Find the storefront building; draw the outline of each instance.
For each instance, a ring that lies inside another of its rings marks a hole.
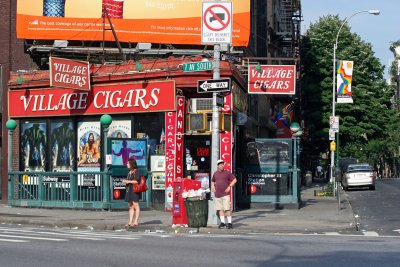
[[[139,63],[130,62],[119,65],[89,65],[89,86],[82,90],[51,86],[50,77],[55,72],[44,71],[22,74],[12,72],[8,90],[9,118],[18,121],[12,136],[12,174],[9,178],[12,182],[9,188],[9,202],[14,205],[97,208],[120,208],[126,205],[123,201],[125,189],[121,182],[127,173],[126,162],[129,158],[135,158],[143,175],[147,176],[150,190],[143,195],[141,206],[159,209],[171,209],[171,195],[165,194],[166,189],[183,178],[190,178],[202,181],[205,186],[209,186],[211,165],[211,114],[212,110],[211,93],[197,93],[198,80],[212,79],[212,71],[184,73],[182,67],[184,63],[203,60],[201,56],[146,60]],[[232,91],[225,94],[223,107],[221,108],[220,157],[227,161],[227,168],[234,171],[236,167],[235,136],[240,129],[235,124],[236,114],[247,112],[247,96],[244,78],[234,65],[221,60],[221,78],[230,78]],[[107,127],[100,123],[103,114],[112,116],[112,123]],[[135,64],[140,64],[140,72]]]

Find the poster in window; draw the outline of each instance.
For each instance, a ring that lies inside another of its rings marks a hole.
[[[147,144],[146,139],[111,139],[112,159],[112,165],[117,166],[126,166],[129,159],[135,159],[139,167],[143,167],[147,166]]]
[[[51,143],[52,167],[52,171],[65,171],[72,170],[73,166],[75,151],[74,144],[74,128],[72,122],[55,122],[51,124],[51,137],[50,141]]]
[[[131,121],[129,120],[113,120],[109,127],[108,136],[110,138],[131,138]]]
[[[78,122],[78,149],[79,147],[78,156],[79,160],[78,163],[78,167],[96,167],[100,168],[100,160],[101,156],[100,143],[101,136],[100,135],[100,122]]]
[[[45,163],[47,159],[46,150],[46,146],[47,142],[46,137],[47,136],[46,123],[38,123],[40,122],[30,123],[28,122],[21,125],[21,150],[23,169],[26,171],[44,171],[45,167]]]

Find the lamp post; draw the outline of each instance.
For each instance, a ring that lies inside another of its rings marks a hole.
[[[14,183],[11,179],[10,172],[12,172],[12,154],[13,148],[12,144],[13,133],[17,126],[17,124],[15,120],[11,119],[6,122],[6,127],[8,130],[8,201],[11,201],[14,197]]]
[[[294,122],[290,124],[290,130],[292,131],[293,137],[293,165],[292,163],[293,175],[292,179],[293,185],[293,197],[297,202],[298,204],[299,200],[299,196],[298,175],[297,156],[298,151],[297,144],[297,138],[302,135],[302,130],[300,126],[297,122]]]
[[[106,157],[107,153],[106,148],[107,150],[107,138],[108,134],[109,126],[112,122],[112,118],[110,115],[106,114],[101,116],[100,121],[100,122],[103,126],[103,150],[104,172],[108,171],[107,170]],[[103,204],[104,208],[111,207],[110,198],[111,186],[110,179],[108,174],[103,174],[103,186],[104,184],[103,193]]]
[[[341,30],[346,23],[353,17],[361,13],[368,13],[374,15],[379,15],[381,11],[377,10],[363,10],[357,12],[353,14],[349,17],[344,20],[339,29],[336,36],[335,43],[333,49],[333,74],[332,95],[332,115],[334,118],[335,114],[335,108],[336,100],[335,102],[336,92],[336,51],[338,42],[338,38]],[[335,156],[335,152],[331,150],[331,170],[330,168],[331,174],[331,182],[333,182],[333,172],[335,164],[334,160]]]

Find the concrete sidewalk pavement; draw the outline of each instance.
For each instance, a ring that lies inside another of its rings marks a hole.
[[[233,217],[234,230],[222,230],[213,225],[198,229],[202,233],[234,233],[238,234],[255,233],[302,233],[349,232],[356,231],[356,224],[352,208],[343,194],[340,211],[335,197],[314,197],[314,190],[320,190],[323,185],[313,184],[312,187],[301,189],[302,205],[300,209],[282,209],[266,208],[250,209],[234,212]],[[104,230],[114,230],[123,229],[128,220],[128,211],[103,211],[35,208],[11,207],[3,203],[0,206],[0,224],[18,224],[51,227],[61,227]],[[130,230],[142,232],[153,231],[182,233],[193,231],[193,228],[172,228],[172,216],[170,212],[150,210],[141,210],[140,225]]]

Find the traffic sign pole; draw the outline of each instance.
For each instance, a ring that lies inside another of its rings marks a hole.
[[[212,113],[212,141],[211,164],[211,178],[214,173],[217,169],[217,162],[219,158],[220,150],[219,125],[219,108],[217,104],[217,92],[213,92]],[[214,52],[213,75],[213,79],[220,79],[220,45],[215,43],[214,48]],[[213,224],[217,224],[218,219],[215,208],[211,200],[209,200],[209,206],[208,204],[209,210],[208,223],[209,225]],[[211,198],[214,199],[214,193],[211,192]]]

